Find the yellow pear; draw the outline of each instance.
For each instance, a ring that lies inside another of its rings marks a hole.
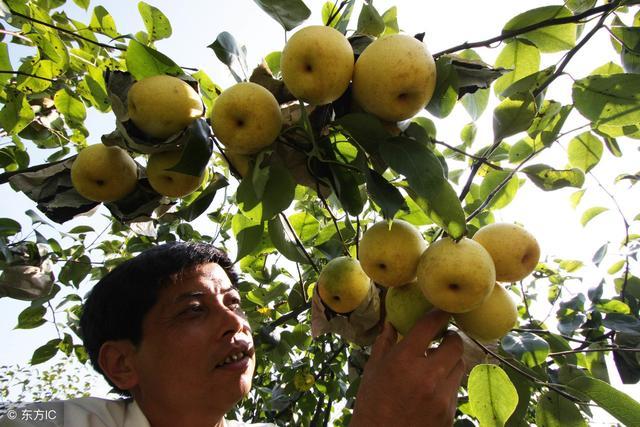
[[[109,147],[100,143],[85,147],[78,155],[71,166],[71,183],[78,193],[89,200],[101,202],[109,202],[119,200],[133,191],[137,183],[137,165],[128,153],[124,149],[114,146]]]
[[[225,155],[227,159],[235,169],[239,173],[241,177],[247,176],[251,171],[251,163],[252,157],[248,155],[240,154],[230,151],[226,151]]]
[[[396,34],[381,37],[367,46],[356,62],[353,77],[353,94],[358,104],[366,111],[386,121],[395,122],[411,118],[426,106],[434,92],[436,80],[436,67],[432,56],[424,43],[408,35]]]
[[[204,114],[202,101],[197,92],[188,84],[176,77],[165,75],[158,75],[142,79],[133,84],[128,93],[128,114],[133,123],[144,133],[154,138],[165,139],[179,132],[185,128],[193,121]]]
[[[319,276],[317,283],[319,295],[323,302],[327,306],[337,313],[347,313],[352,311],[360,305],[368,294],[371,284],[370,278],[365,273],[362,269],[358,260],[346,256],[342,256],[333,259],[324,266]]]
[[[412,282],[405,285],[388,289],[385,299],[386,320],[390,322],[399,333],[404,336],[409,332],[415,323],[429,311],[434,307],[424,296],[416,282]]]
[[[216,137],[226,146],[228,151],[247,155],[256,153],[274,142],[280,132],[282,125],[282,118],[279,105],[274,96],[266,88],[251,82],[242,82],[234,85],[224,91],[216,100],[212,108],[211,119],[211,124]]]
[[[518,318],[518,313],[516,304],[509,291],[499,284],[496,283],[489,297],[477,308],[469,312],[454,314],[454,318],[458,327],[470,336],[482,342],[489,342],[499,339],[512,329],[516,323]]]
[[[146,173],[150,184],[153,189],[164,196],[173,197],[183,197],[195,191],[201,184],[205,174],[198,176],[190,175],[179,172],[168,170],[177,165],[180,160],[182,155],[182,150],[172,150],[151,154],[148,159]]]
[[[503,282],[510,282],[522,280],[534,270],[540,258],[540,247],[534,236],[522,227],[516,224],[504,223],[494,223],[483,227],[476,232],[473,239],[482,245],[490,254],[494,262],[496,270],[496,280]]]
[[[425,297],[435,306],[446,312],[455,313],[461,313],[471,311],[481,305],[491,292],[495,284],[495,268],[490,255],[480,244],[468,238],[464,237],[457,242],[448,237],[432,243],[424,252],[419,262],[417,274],[417,281]]]
[[[353,73],[354,63],[354,55],[351,45],[343,34],[331,27],[318,25],[305,27],[295,33],[287,42],[281,55],[281,71],[283,80],[286,86],[295,97],[312,105],[320,105],[327,104],[336,100],[346,91]]]
[[[416,227],[405,221],[396,219],[392,221],[391,227],[387,221],[378,222],[365,231],[361,239],[359,247],[359,259],[363,269],[374,282],[387,287],[401,286],[416,279],[416,271],[419,260],[427,245],[424,239]]]

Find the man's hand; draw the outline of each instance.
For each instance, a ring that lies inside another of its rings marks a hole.
[[[426,349],[447,324],[450,315],[439,310],[433,310],[422,318],[407,335],[404,339],[396,343],[397,334],[388,322],[374,344],[370,358],[366,366],[357,396],[350,427],[395,426],[411,427],[416,426],[451,426],[457,405],[457,393],[464,371],[464,364],[462,360],[463,346],[460,337],[454,333],[448,331],[438,348]]]

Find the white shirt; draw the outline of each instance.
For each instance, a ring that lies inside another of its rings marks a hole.
[[[133,399],[111,400],[92,397],[81,398],[63,401],[41,402],[27,405],[20,408],[13,408],[9,407],[3,418],[0,418],[0,427],[146,427],[150,427],[149,422],[137,404]],[[225,427],[242,427],[246,426],[261,427],[270,427],[274,424],[251,424],[230,420],[225,420]]]

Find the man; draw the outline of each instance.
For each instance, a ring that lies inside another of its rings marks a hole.
[[[228,257],[212,246],[204,243],[170,243],[153,248],[120,265],[96,284],[86,301],[80,324],[81,334],[93,365],[107,381],[124,395],[133,398],[114,401],[92,398],[77,399],[64,402],[64,427],[163,427],[168,426],[211,427],[252,425],[225,420],[224,415],[250,391],[255,362],[251,329],[240,307],[240,296],[236,288],[237,276]],[[448,322],[448,314],[435,310],[421,320],[403,340],[396,344],[396,331],[387,323],[374,345],[357,395],[351,426],[451,426],[455,411],[457,391],[464,371],[461,339],[455,334],[447,334],[438,348],[426,349]],[[36,423],[8,423],[3,425],[42,426]]]

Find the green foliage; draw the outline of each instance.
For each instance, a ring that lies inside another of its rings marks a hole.
[[[402,218],[416,225],[429,242],[446,235],[459,238],[496,219],[533,190],[537,196],[526,202],[553,211],[547,191],[565,195],[588,231],[613,218],[619,225],[589,259],[545,253],[533,275],[510,287],[518,296],[518,329],[480,350],[492,353],[489,364],[476,365],[461,392],[457,425],[584,425],[593,418],[591,401],[628,426],[640,419],[639,403],[607,384],[613,376],[604,360],[611,356],[624,383],[640,381],[640,280],[636,274],[640,249],[639,212],[626,212],[610,190],[625,184],[630,198],[638,186],[637,146],[640,135],[639,23],[636,4],[579,0],[527,10],[508,21],[493,41],[460,45],[436,54],[437,79],[434,97],[416,118],[397,127],[353,107],[348,93],[333,104],[308,108],[292,101],[279,76],[281,46],[261,53],[273,75],[257,82],[273,92],[289,118],[276,143],[248,159],[249,170],[242,178],[233,176],[204,118],[195,121],[180,139],[187,148],[174,170],[193,175],[208,171],[208,181],[192,195],[181,199],[161,199],[144,178],[144,161],[139,162],[141,181],[131,198],[101,207],[88,224],[83,218],[69,228],[54,224],[97,207],[75,195],[67,171],[76,149],[100,139],[90,127],[96,114],[124,114],[127,85],[133,80],[164,73],[181,77],[197,86],[208,112],[223,89],[209,70],[183,68],[159,49],[163,39],[182,36],[172,29],[169,16],[150,4],[137,2],[142,27],[127,36],[104,6],[72,0],[87,13],[87,22],[74,21],[66,1],[13,0],[1,2],[3,18],[0,46],[0,182],[31,197],[23,222],[0,217],[0,297],[20,299],[24,305],[11,328],[33,329],[55,324],[57,333],[33,349],[29,368],[0,367],[1,389],[39,400],[85,395],[91,383],[80,367],[74,377],[63,364],[86,364],[87,355],[76,332],[83,297],[93,284],[121,262],[154,245],[179,240],[211,242],[234,255],[242,275],[240,286],[244,309],[255,333],[257,364],[253,390],[230,417],[288,425],[346,425],[370,348],[347,343],[335,333],[311,339],[311,297],[320,270],[329,259],[346,254],[356,257],[362,232],[375,221]],[[375,37],[401,32],[398,7],[377,11],[372,2],[349,0],[323,4],[320,19],[346,35],[357,48]],[[207,47],[237,81],[248,80],[247,49],[227,29]],[[307,21],[312,13],[302,0],[256,0],[251,13],[265,12],[288,32]],[[588,32],[606,25],[612,38],[610,51],[597,53],[599,66],[592,71],[565,67],[590,53]],[[493,66],[482,61],[495,46],[501,46]],[[460,103],[473,122],[456,119]],[[544,304],[546,317],[529,308]],[[138,162],[144,153],[128,147]]]

